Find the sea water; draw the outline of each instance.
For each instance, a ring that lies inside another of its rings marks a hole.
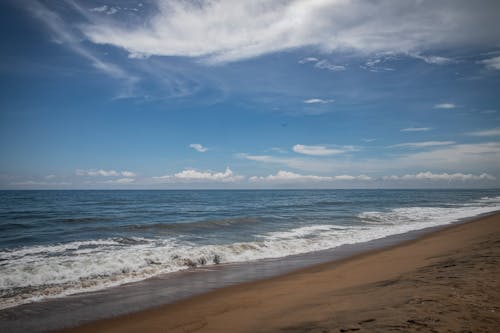
[[[216,265],[226,263],[243,263],[331,249],[347,244],[355,244],[398,234],[451,223],[494,211],[500,210],[500,190],[261,190],[235,191],[186,190],[182,191],[0,191],[0,309],[40,300],[107,288],[195,267]]]

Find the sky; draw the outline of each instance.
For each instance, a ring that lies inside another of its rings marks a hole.
[[[500,188],[500,2],[459,0],[256,0],[252,1],[204,0],[97,1],[91,0],[7,0],[0,3],[0,189],[148,189],[391,188]]]

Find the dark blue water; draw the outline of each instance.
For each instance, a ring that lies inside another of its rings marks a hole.
[[[188,267],[229,262],[242,262],[279,257],[327,249],[346,244],[353,244],[405,232],[448,223],[500,209],[500,190],[298,190],[234,191],[0,191],[0,308],[12,306],[44,298],[104,288],[161,274],[178,271]]]

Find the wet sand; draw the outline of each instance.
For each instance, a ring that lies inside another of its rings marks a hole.
[[[355,332],[386,332],[391,331],[414,332],[497,332],[500,328],[500,213],[474,221],[452,226],[396,246],[359,255],[339,261],[318,265],[274,278],[225,288],[154,309],[90,323],[64,332]]]

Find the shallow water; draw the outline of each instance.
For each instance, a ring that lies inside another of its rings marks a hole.
[[[0,191],[0,308],[7,308],[40,300],[105,289],[126,283],[140,281],[182,271],[194,266],[218,269],[216,264],[254,263],[258,260],[286,257],[337,248],[342,245],[357,244],[389,236],[446,224],[500,209],[500,190],[282,190],[274,191]]]

